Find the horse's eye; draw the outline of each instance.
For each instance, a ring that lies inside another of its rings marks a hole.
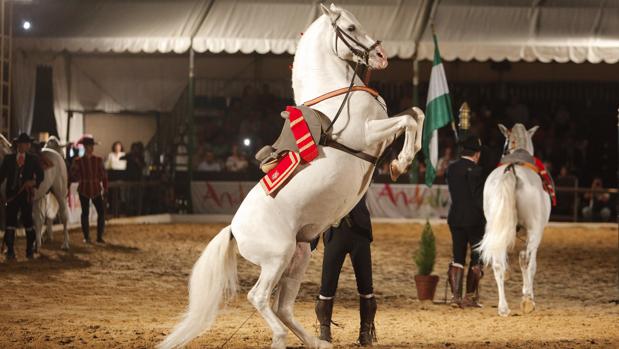
[[[352,32],[356,30],[356,29],[355,25],[351,25],[346,29],[351,32]]]

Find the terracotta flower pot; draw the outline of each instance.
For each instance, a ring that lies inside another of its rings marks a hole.
[[[437,285],[439,281],[439,276],[435,275],[416,275],[414,277],[416,285],[418,297],[419,300],[433,300]]]

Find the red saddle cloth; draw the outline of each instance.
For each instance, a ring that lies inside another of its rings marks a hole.
[[[543,189],[549,194],[553,207],[556,206],[556,194],[553,181],[546,169],[542,161],[538,157],[534,157],[535,165],[528,162],[517,162],[517,164],[525,167],[530,169],[534,171],[539,175],[542,180]],[[506,163],[500,163],[496,166],[504,165]]]
[[[297,144],[301,158],[306,162],[310,162],[318,156],[318,148],[312,136],[308,125],[307,124],[301,111],[297,107],[288,106],[285,110],[289,113],[290,127]]]
[[[306,122],[301,111],[295,107],[289,106],[285,109],[289,114],[290,127],[297,144],[300,153],[292,151],[287,152],[279,161],[277,165],[272,169],[262,178],[260,182],[267,195],[275,195],[276,191],[285,184],[287,180],[291,177],[302,160],[308,163],[318,156],[318,149],[317,145],[312,137],[309,127]]]

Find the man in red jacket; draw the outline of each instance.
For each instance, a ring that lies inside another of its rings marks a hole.
[[[72,164],[71,173],[72,181],[79,183],[78,190],[82,210],[81,219],[81,224],[85,243],[91,243],[89,232],[89,215],[90,201],[92,201],[97,211],[97,242],[104,243],[103,236],[105,223],[104,202],[103,195],[107,193],[108,185],[107,174],[104,167],[102,158],[94,155],[94,149],[95,141],[92,136],[85,136],[78,142],[85,147],[85,154],[80,158],[75,159]]]

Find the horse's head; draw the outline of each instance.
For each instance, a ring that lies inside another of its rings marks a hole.
[[[498,126],[501,132],[506,138],[504,149],[504,154],[508,154],[518,149],[524,149],[532,155],[534,155],[534,150],[533,146],[532,137],[539,127],[540,126],[535,126],[528,130],[527,130],[523,124],[518,123],[513,126],[511,130],[507,128],[502,124],[499,124]]]
[[[322,4],[320,6],[323,13],[331,23],[331,31],[329,38],[333,43],[332,45],[333,51],[338,57],[344,60],[357,62],[366,65],[372,69],[385,69],[388,64],[387,56],[380,42],[370,37],[353,14],[333,4],[329,7]]]
[[[61,143],[61,142],[58,138],[54,136],[50,136],[45,144],[44,149],[51,149],[57,152],[62,155],[63,153],[62,148],[67,146],[66,145],[66,144]]]

